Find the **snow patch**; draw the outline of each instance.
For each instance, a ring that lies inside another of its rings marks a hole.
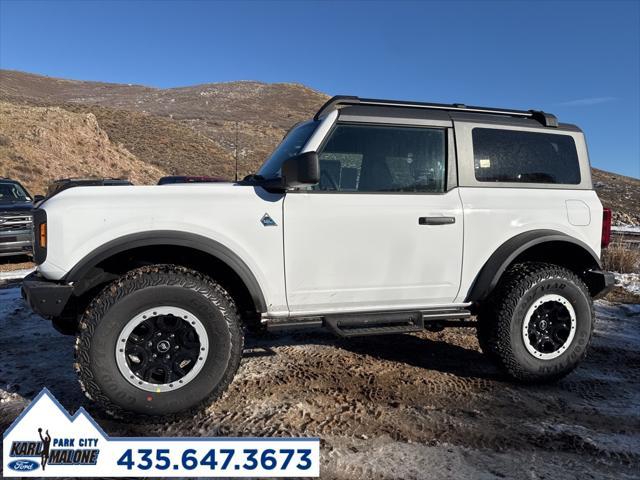
[[[31,269],[13,270],[15,271],[0,272],[0,281],[7,280],[14,280],[23,278],[34,271],[35,271],[35,268],[29,268]]]
[[[623,288],[629,292],[640,296],[640,273],[623,273],[613,272],[615,279],[615,285]]]
[[[612,226],[611,229],[614,232],[623,233],[640,234],[640,225],[615,225],[617,226]]]

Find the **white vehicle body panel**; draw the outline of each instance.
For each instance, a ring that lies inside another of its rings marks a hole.
[[[47,260],[37,268],[48,279],[59,280],[86,256],[101,246],[113,240],[137,233],[167,230],[201,235],[222,244],[233,252],[248,266],[262,289],[268,309],[275,312],[287,311],[284,283],[282,237],[282,195],[271,194],[258,188],[228,184],[183,184],[156,186],[78,187],[66,190],[46,201],[44,207],[47,212],[48,240]],[[260,220],[266,212],[276,222],[276,226],[264,226]]]
[[[452,303],[459,289],[462,254],[462,210],[458,192],[454,190],[445,194],[381,194],[315,193],[299,192],[287,194],[284,204],[285,229],[284,236],[287,292],[291,313],[298,315],[338,311],[353,311],[424,307]],[[455,223],[443,225],[419,225],[418,217],[455,217]]]
[[[456,301],[462,302],[471,288],[476,277],[488,259],[503,243],[519,234],[534,230],[553,230],[563,233],[588,245],[596,255],[600,255],[600,245],[602,206],[595,192],[591,190],[576,190],[512,188],[460,187],[459,191],[464,212],[464,245],[462,277],[460,292]],[[569,212],[566,202],[578,200],[588,206],[591,219],[600,219],[591,221],[587,225],[573,226],[569,221]]]

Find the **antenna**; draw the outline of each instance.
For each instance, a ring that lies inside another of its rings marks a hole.
[[[238,127],[239,129],[238,121],[236,121],[235,124],[235,139],[234,146],[235,168],[235,182],[238,182]]]

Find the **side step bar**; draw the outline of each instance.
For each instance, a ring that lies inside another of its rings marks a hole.
[[[441,309],[443,310],[423,312],[424,329],[435,332],[443,330],[446,327],[466,327],[471,326],[467,320],[471,317],[471,312],[466,309]]]
[[[466,309],[451,309],[447,309],[428,311],[423,311],[422,314],[424,321],[427,322],[433,320],[443,320],[462,319],[471,317],[471,312]]]
[[[471,312],[463,308],[447,308],[435,310],[370,313],[352,314],[335,314],[322,316],[281,319],[272,319],[266,325],[269,330],[292,329],[306,327],[325,327],[339,337],[349,337],[417,332],[426,329],[433,331],[440,331],[446,326],[470,326],[465,320],[471,316]]]
[[[392,313],[363,314],[359,315],[333,315],[325,317],[325,326],[336,335],[342,337],[349,337],[386,334],[416,332],[424,329],[424,324],[421,312],[396,312]]]

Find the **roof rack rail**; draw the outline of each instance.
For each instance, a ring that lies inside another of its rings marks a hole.
[[[555,115],[541,111],[533,110],[525,110],[503,109],[473,106],[469,106],[462,104],[448,104],[417,102],[361,98],[354,96],[345,96],[339,95],[333,97],[322,106],[315,115],[313,119],[317,120],[322,116],[330,111],[335,109],[339,106],[358,105],[381,106],[408,107],[415,108],[434,109],[474,113],[483,113],[497,115],[502,115],[535,119],[545,127],[558,127],[558,121]]]

